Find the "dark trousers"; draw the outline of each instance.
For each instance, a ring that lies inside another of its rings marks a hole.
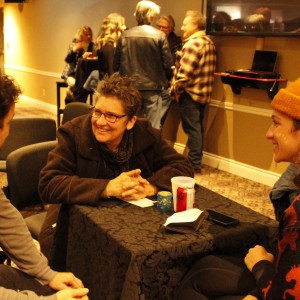
[[[40,283],[32,277],[19,270],[6,265],[0,264],[0,286],[9,289],[17,291],[29,290],[35,293],[40,296],[46,296],[56,293],[49,286],[45,286]]]
[[[251,272],[247,268],[242,257],[211,256],[202,257],[191,269],[183,279],[179,286],[174,293],[174,300],[210,300],[214,299],[223,300],[242,300],[246,295],[250,294],[257,297],[257,293],[256,282]]]
[[[203,122],[206,104],[202,104],[194,101],[188,93],[184,92],[179,99],[179,106],[178,106],[181,118],[183,130],[187,134],[188,138],[187,145],[189,149],[188,156],[189,161],[191,162],[195,170],[200,170],[202,165],[203,147],[204,131]]]

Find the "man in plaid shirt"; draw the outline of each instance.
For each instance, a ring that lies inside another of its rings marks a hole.
[[[178,102],[182,125],[184,131],[188,137],[188,142],[187,144],[189,149],[188,158],[192,164],[196,173],[201,171],[202,162],[203,140],[204,131],[203,124],[205,109],[211,98],[213,83],[213,79],[216,62],[216,52],[214,44],[204,31],[205,23],[205,19],[199,11],[187,11],[181,29],[183,33],[183,46],[182,50],[177,52],[175,69],[170,92],[174,99]]]

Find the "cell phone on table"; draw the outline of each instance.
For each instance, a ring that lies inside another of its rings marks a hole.
[[[207,209],[208,215],[208,219],[217,224],[228,227],[229,226],[234,226],[240,223],[238,219],[232,217],[212,209]]]

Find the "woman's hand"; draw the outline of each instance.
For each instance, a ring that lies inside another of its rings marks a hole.
[[[58,292],[56,293],[57,299],[58,300],[76,300],[80,299],[83,300],[87,300],[89,299],[87,295],[89,291],[87,288],[73,289],[69,288]]]
[[[149,183],[148,181],[140,176],[142,170],[136,169],[128,172],[124,172],[114,179],[110,180],[103,194],[104,197],[116,197],[120,198],[124,200],[137,200],[149,196],[153,195],[157,192],[157,188]]]
[[[73,52],[78,52],[79,50],[83,49],[83,43],[80,41],[79,41],[75,43],[73,47]]]
[[[82,281],[76,277],[73,273],[67,272],[60,272],[55,275],[55,276],[49,283],[49,285],[52,289],[57,290],[61,290],[65,289],[70,288],[70,287],[75,289],[82,288],[84,287]]]
[[[274,256],[270,253],[267,252],[265,248],[259,245],[257,245],[253,248],[250,248],[244,260],[245,263],[248,269],[252,272],[252,270],[255,264],[262,260],[266,260],[272,262],[273,264],[274,260]]]
[[[92,52],[86,52],[88,51],[84,52],[82,56],[83,58],[87,58],[93,54]]]

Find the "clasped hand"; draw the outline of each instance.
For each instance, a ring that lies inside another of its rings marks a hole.
[[[104,193],[106,197],[115,197],[120,198],[124,200],[136,200],[144,198],[148,196],[154,195],[157,191],[156,187],[152,185],[145,179],[140,175],[142,170],[138,169],[137,169],[121,173],[119,176],[109,181],[109,182]]]
[[[76,300],[74,299],[88,300],[88,296],[87,295],[89,291],[87,288],[84,288],[82,281],[78,278],[72,273],[68,272],[60,272],[55,275],[55,277],[49,282],[49,286],[53,289],[59,291],[56,294],[58,300]]]

